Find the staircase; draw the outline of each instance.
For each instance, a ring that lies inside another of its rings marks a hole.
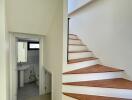
[[[69,36],[69,44],[68,59],[67,66],[64,67],[63,72],[63,84],[62,88],[63,94],[63,100],[132,100],[132,81],[125,79],[125,74],[124,70],[119,69],[107,66],[102,65],[100,61],[99,62],[99,58],[95,57],[92,51],[88,50],[87,46],[83,44],[77,35],[71,34]]]

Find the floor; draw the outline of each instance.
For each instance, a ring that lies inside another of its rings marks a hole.
[[[39,87],[34,83],[27,83],[29,84],[24,84],[26,85],[22,88],[19,88],[18,91],[18,100],[26,100],[31,97],[38,96],[39,96]]]
[[[51,94],[48,94],[40,96],[32,97],[26,100],[51,100]]]

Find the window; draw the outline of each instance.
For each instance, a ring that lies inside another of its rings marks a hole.
[[[39,42],[28,42],[28,50],[39,50]]]
[[[19,63],[20,62],[27,62],[27,42],[17,42],[18,53],[17,57],[18,56],[17,62]]]

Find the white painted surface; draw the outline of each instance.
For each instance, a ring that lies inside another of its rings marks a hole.
[[[69,45],[69,51],[84,51],[88,50],[86,46],[74,45]]]
[[[20,65],[22,66],[17,66],[17,70],[20,71],[26,70],[27,69],[31,67],[28,65],[24,65],[26,66]]]
[[[31,67],[28,65],[23,65],[18,67],[17,65],[17,70],[20,74],[18,78],[19,83],[18,81],[19,84],[20,82],[20,87],[24,87],[25,79],[27,77],[29,78],[29,76],[27,76],[25,78],[25,71],[26,71]],[[39,67],[38,68],[39,70]]]
[[[97,59],[95,60],[87,61],[75,63],[71,64],[67,64],[63,69],[63,72],[65,72],[78,69],[83,68],[94,65],[99,64],[101,62]]]
[[[72,59],[77,59],[82,58],[93,57],[93,56],[92,52],[80,52],[78,53],[69,53],[69,60]]]
[[[7,17],[8,31],[13,32],[28,33],[33,34],[37,34],[44,35],[48,33],[50,29],[53,22],[53,19],[56,13],[58,2],[60,0],[7,0],[7,7],[6,5],[7,11]]]
[[[124,72],[105,72],[103,73],[95,73],[81,74],[73,74],[63,75],[63,83],[67,82],[71,82],[86,81],[98,80],[107,79],[120,78],[124,78],[125,76]]]
[[[18,81],[18,75],[17,71],[18,73],[17,68],[17,58],[16,60],[17,56],[17,39],[16,39],[14,34],[10,34],[10,67],[9,65],[10,69],[9,70],[10,74],[8,75],[10,75],[9,79],[10,79],[9,83],[11,83],[9,85],[10,89],[10,93],[9,94],[10,96],[10,100],[17,100],[17,95]]]
[[[117,68],[125,69],[125,70],[129,77],[130,78],[132,79],[132,60],[131,62],[132,56],[132,52],[131,54],[132,48],[131,44],[132,42],[132,27],[131,29],[132,23],[132,13],[130,9],[132,9],[132,0],[97,0],[88,6],[75,13],[71,16],[70,23],[70,32],[78,34],[79,36],[90,49],[91,50],[95,53],[97,57],[101,58],[102,63],[106,65],[113,66],[117,66]]]
[[[79,40],[75,40],[69,39],[69,44],[81,44],[83,43]]]
[[[9,56],[8,58],[9,55],[7,49],[8,49],[8,45],[7,42],[9,42],[5,39],[7,39],[6,34],[6,29],[5,14],[5,0],[0,0],[0,100],[5,100],[9,99],[9,90],[8,86],[9,88],[8,84],[9,82],[8,78],[9,80],[8,73],[8,69],[9,69],[8,64],[8,60]]]
[[[24,87],[24,70],[23,70],[21,71],[20,72],[20,87]]]
[[[45,71],[45,81],[46,79],[45,84],[46,88],[45,89],[45,93],[48,93],[46,94],[51,93],[52,93],[52,74],[46,70]]]
[[[63,56],[65,57],[65,55],[63,55],[63,35],[65,34],[67,34],[67,32],[66,32],[63,34],[63,29],[65,30],[65,28],[68,29],[65,27],[63,28],[63,2],[67,2],[64,0],[58,0],[58,5],[56,13],[55,11],[56,15],[54,17],[52,25],[50,30],[46,37],[46,45],[45,43],[46,47],[45,46],[46,50],[46,56],[45,61],[46,59],[46,65],[45,65],[47,70],[52,73],[52,96],[53,100],[62,100],[62,75],[63,61],[63,59],[64,61]],[[67,4],[65,3],[64,3],[65,6]],[[67,38],[65,35],[65,39]],[[65,18],[64,21],[66,20]],[[64,13],[66,13],[65,11]],[[67,50],[66,48],[65,50]]]
[[[119,89],[111,88],[107,88],[93,87],[79,86],[73,86],[67,85],[63,85],[63,90],[61,91],[69,93],[85,94],[91,95],[104,96],[112,97],[123,98],[132,99],[132,95],[130,94],[132,94],[132,90],[124,89]]]
[[[44,59],[45,55],[44,57],[45,51],[46,49],[44,47],[44,43],[45,37],[41,36],[40,38],[39,36],[39,43],[40,47],[39,54],[39,95],[43,95],[45,92],[44,88],[45,86],[44,81],[45,83],[45,74],[43,69],[45,66],[44,67],[45,64]]]

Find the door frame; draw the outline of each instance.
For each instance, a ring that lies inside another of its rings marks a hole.
[[[44,44],[45,38],[44,36],[36,35],[29,34],[17,33],[9,33],[10,35],[10,100],[17,100],[17,90],[18,86],[17,81],[18,83],[17,75],[18,77],[17,72],[17,58],[16,60],[17,56],[16,43],[17,38],[20,38],[34,40],[34,39],[37,40],[35,39],[39,40],[40,47],[39,54],[39,95],[45,94],[45,81],[44,83],[45,79],[44,66],[44,54],[45,50],[44,47],[45,49]]]

